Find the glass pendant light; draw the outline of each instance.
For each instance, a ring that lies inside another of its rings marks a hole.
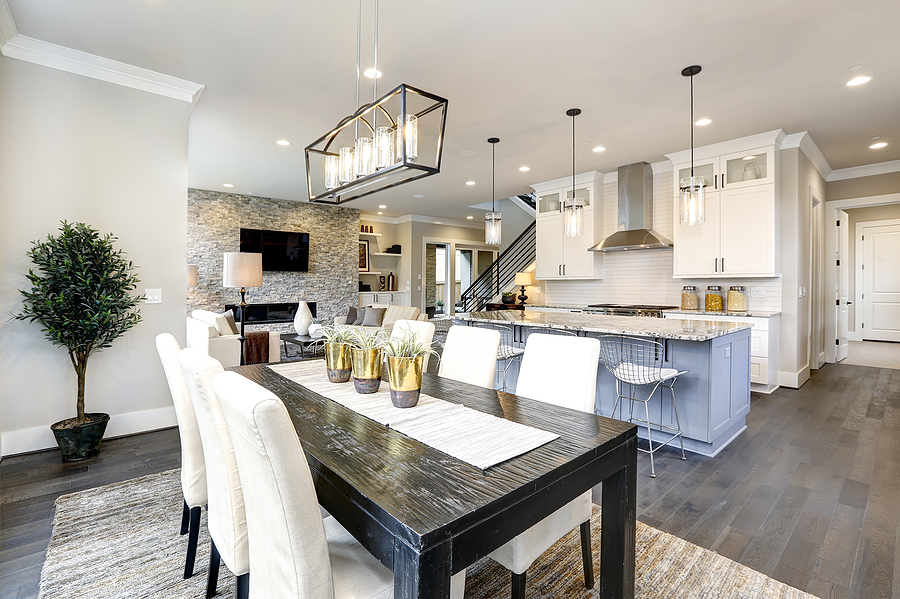
[[[404,160],[403,151],[403,146],[405,141],[406,154],[405,158],[407,163],[415,162],[417,158],[418,119],[415,115],[406,114],[405,126],[402,126],[403,120],[401,115],[397,117],[396,154],[396,161],[401,164]]]
[[[492,146],[492,211],[485,214],[485,244],[490,245],[500,245],[501,241],[501,213],[496,211],[494,205],[495,162],[495,144],[499,142],[500,138],[492,137],[487,140]]]
[[[564,236],[569,237],[579,237],[583,236],[584,227],[583,224],[584,200],[576,196],[575,177],[576,173],[575,166],[575,117],[581,114],[581,110],[577,108],[567,110],[566,115],[572,117],[572,160],[573,164],[572,173],[572,198],[567,197],[564,203]]]
[[[705,223],[705,209],[706,205],[705,196],[706,180],[702,177],[694,177],[694,159],[693,155],[694,143],[693,137],[694,129],[693,100],[693,76],[699,73],[702,68],[698,65],[693,65],[682,70],[682,76],[690,77],[691,87],[691,176],[680,180],[679,187],[680,225],[699,225]]]
[[[340,156],[331,154],[325,157],[325,190],[332,190],[340,185],[339,177],[340,173]]]
[[[342,147],[339,151],[339,180],[342,185],[349,182],[355,180],[355,170],[354,151],[353,147]]]
[[[375,133],[375,142],[376,162],[375,166],[378,171],[394,164],[394,136],[392,127],[377,127]]]

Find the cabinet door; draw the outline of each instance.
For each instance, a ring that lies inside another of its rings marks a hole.
[[[727,276],[756,276],[776,274],[775,251],[774,185],[762,185],[735,189],[726,189],[720,193],[720,271]]]
[[[363,307],[367,306],[371,304],[376,303],[376,294],[372,293],[359,293],[359,305]]]
[[[561,269],[563,262],[563,256],[562,213],[551,216],[547,216],[536,221],[536,264],[535,275],[538,280],[557,279],[562,278]]]
[[[580,237],[570,237],[562,236],[562,244],[563,276],[567,278],[595,278],[595,262],[597,254],[588,250],[594,243],[594,219],[592,210],[585,210],[583,225],[584,234]],[[562,222],[558,233],[562,235]]]
[[[706,182],[707,191],[715,191],[720,188],[719,165],[719,157],[703,160],[698,160],[694,162],[693,172],[695,177],[703,177]],[[691,177],[691,163],[684,163],[673,166],[673,173],[674,195],[677,196],[679,192],[681,179]]]
[[[677,196],[674,201],[673,267],[673,277],[683,277],[719,274],[719,264],[717,260],[719,256],[719,192],[706,193],[706,222],[701,225],[686,226],[680,224],[679,202]]]
[[[743,188],[757,185],[774,183],[775,179],[774,156],[774,148],[770,146],[769,148],[761,148],[749,151],[720,156],[720,167],[722,175],[721,188],[725,190]]]
[[[537,216],[558,214],[560,210],[561,192],[556,191],[554,192],[548,192],[537,196]]]

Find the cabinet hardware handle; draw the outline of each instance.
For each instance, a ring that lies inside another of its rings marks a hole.
[[[718,272],[718,258],[715,258],[714,267],[714,272]]]
[[[714,189],[717,189],[718,187],[718,177],[717,173],[714,177]]]
[[[723,274],[725,272],[724,261],[724,256],[721,261],[722,265],[722,270]]]
[[[724,189],[726,182],[726,175],[724,172],[722,175],[722,188]]]

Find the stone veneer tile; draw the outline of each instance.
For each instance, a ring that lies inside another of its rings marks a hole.
[[[198,288],[187,292],[187,313],[197,308],[221,311],[226,303],[233,304],[240,302],[239,290],[222,287],[223,253],[239,251],[239,228],[248,228],[305,232],[310,234],[310,270],[305,273],[283,272],[264,272],[262,288],[248,288],[247,303],[292,302],[303,300],[317,302],[317,316],[324,322],[331,322],[333,316],[346,313],[347,307],[358,303],[358,266],[357,261],[359,222],[359,210],[339,207],[194,189],[188,189],[188,208],[187,263],[198,264]],[[292,331],[290,325],[266,327],[274,330]]]

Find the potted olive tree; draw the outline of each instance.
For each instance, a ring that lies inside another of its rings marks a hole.
[[[85,376],[89,357],[98,351],[111,346],[112,342],[137,324],[141,318],[137,306],[143,299],[143,295],[131,295],[139,281],[123,251],[115,249],[113,243],[117,238],[109,234],[101,236],[98,231],[83,223],[70,224],[63,220],[58,238],[50,235],[43,241],[35,241],[27,254],[36,267],[28,272],[31,290],[22,292],[23,306],[20,312],[12,315],[13,319],[39,323],[48,341],[66,349],[77,376],[77,390],[76,417],[57,422],[51,426],[65,461],[76,461],[96,456],[109,419],[109,414],[85,412]]]

